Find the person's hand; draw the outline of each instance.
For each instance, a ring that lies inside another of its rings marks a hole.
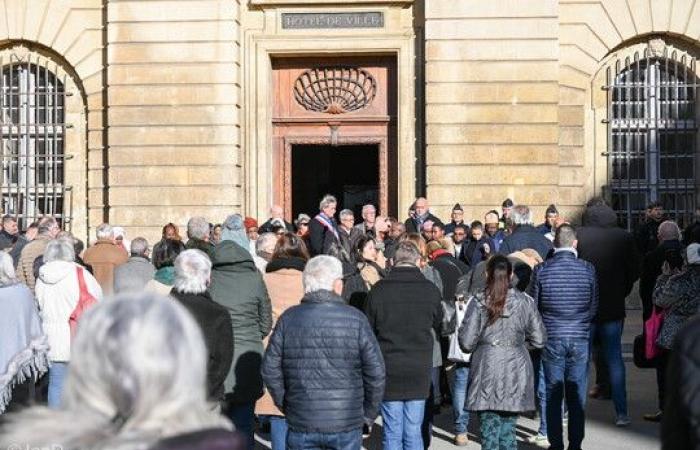
[[[484,243],[483,248],[485,254],[490,254],[490,248],[489,244],[485,244]]]

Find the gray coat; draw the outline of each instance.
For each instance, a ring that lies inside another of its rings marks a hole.
[[[470,302],[459,332],[459,343],[464,352],[471,353],[470,381],[465,408],[471,411],[496,411],[519,412],[533,411],[535,408],[533,383],[534,377],[532,364],[526,343],[535,348],[542,348],[546,340],[546,332],[534,300],[526,294],[511,288],[508,292],[505,308],[501,316],[495,323],[488,325],[488,312],[484,304],[484,293],[480,292],[475,297],[476,301]]]
[[[153,279],[156,270],[149,260],[143,257],[131,256],[126,263],[118,266],[114,269],[114,293],[117,294],[125,292],[131,292],[142,291],[148,282]]]

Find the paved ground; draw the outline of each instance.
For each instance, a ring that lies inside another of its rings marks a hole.
[[[642,414],[655,411],[656,405],[656,383],[654,370],[639,370],[632,364],[631,346],[634,336],[639,333],[641,326],[641,310],[629,308],[623,341],[627,371],[627,381],[629,412],[632,419],[632,426],[625,428],[614,427],[614,411],[611,401],[589,400],[587,407],[586,437],[583,444],[584,449],[599,450],[657,450],[659,446],[659,425],[642,421]],[[442,414],[436,418],[431,449],[457,449],[452,443],[452,409],[443,409]],[[534,450],[538,448],[522,442],[525,438],[536,433],[538,423],[532,420],[521,418],[518,423],[519,450]],[[381,425],[374,426],[373,435],[364,443],[367,450],[381,450]],[[470,425],[470,437],[473,441],[466,449],[480,449],[478,427],[475,419]],[[269,449],[269,443],[264,435],[260,435],[257,449]],[[637,308],[633,300],[631,308]]]

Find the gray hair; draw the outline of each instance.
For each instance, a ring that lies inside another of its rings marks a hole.
[[[209,221],[205,218],[200,216],[196,216],[189,219],[187,226],[187,234],[189,238],[204,240],[209,234],[210,230]]]
[[[513,208],[512,213],[512,217],[514,225],[531,225],[532,223],[531,213],[529,207],[525,205],[518,205]]]
[[[364,215],[366,211],[367,211],[371,208],[376,214],[376,209],[374,205],[372,204],[367,204],[362,207],[362,214]]]
[[[149,247],[148,241],[142,237],[137,237],[131,241],[130,248],[130,252],[132,256],[144,256],[147,251]]]
[[[555,247],[560,248],[572,247],[577,238],[576,232],[574,227],[568,224],[562,224],[556,229],[554,243]]]
[[[44,263],[48,263],[54,261],[63,261],[72,262],[75,258],[75,253],[72,239],[66,238],[65,237],[51,240],[48,244],[43,255]]]
[[[270,232],[267,232],[260,235],[256,241],[256,245],[255,246],[257,255],[262,257],[264,255],[271,256],[274,251],[276,245],[278,240],[278,236],[274,233]]]
[[[8,253],[4,252],[0,252],[0,287],[4,287],[12,285],[18,282],[16,274],[12,257]]]
[[[319,255],[309,260],[306,264],[302,277],[305,294],[306,293],[322,290],[332,291],[336,280],[342,279],[343,275],[342,265],[339,259],[331,256],[323,255]]]
[[[410,241],[402,242],[397,247],[394,259],[395,263],[395,266],[416,266],[416,261],[422,259],[422,256],[419,247],[414,243]]]
[[[53,217],[47,216],[39,220],[37,228],[37,233],[40,235],[45,235],[50,233],[54,229],[58,227],[58,223]]]
[[[186,250],[179,254],[174,263],[175,273],[174,288],[179,292],[191,294],[198,294],[206,292],[210,278],[212,265],[211,261],[207,255],[201,251],[196,249]]]
[[[337,199],[332,195],[328,194],[324,196],[320,202],[319,206],[319,210],[322,210],[326,208],[332,204],[337,204]]]
[[[103,223],[96,228],[96,235],[97,239],[113,239],[114,237],[114,232],[113,228],[110,224],[106,223]]]
[[[340,211],[339,216],[342,220],[342,218],[350,216],[354,218],[354,214],[352,210],[348,209],[342,209],[344,210]]]

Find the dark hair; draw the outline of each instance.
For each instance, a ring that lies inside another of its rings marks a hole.
[[[83,252],[84,248],[84,244],[83,241],[77,238],[73,238],[73,243],[75,254],[78,255]]]
[[[281,225],[273,225],[272,227],[271,225],[270,232],[277,234],[281,231],[283,230],[286,234],[286,227]]]
[[[512,207],[514,206],[513,201],[509,198],[508,198],[502,202],[502,207]]]
[[[655,202],[651,202],[647,207],[648,211],[649,210],[656,208],[663,208],[663,204],[659,201],[653,201]]]
[[[359,262],[365,260],[362,256],[363,251],[365,246],[370,242],[376,242],[372,236],[368,235],[362,235],[357,241],[354,249],[356,254],[355,259]]]
[[[153,253],[152,262],[156,269],[174,265],[174,262],[177,257],[185,248],[181,241],[172,239],[165,239],[155,246]]]
[[[545,212],[545,217],[550,214],[559,214],[558,210],[554,204],[550,204],[547,208]]]
[[[439,222],[433,222],[432,228],[437,228],[443,231],[444,231],[445,227],[445,225]]]
[[[486,269],[487,273],[487,277],[485,291],[485,298],[486,308],[488,312],[488,320],[487,324],[490,325],[500,318],[504,310],[508,292],[510,285],[513,268],[511,263],[508,258],[502,255],[495,255],[487,261]]]
[[[574,227],[569,224],[562,224],[556,229],[554,243],[555,247],[559,248],[566,247],[571,247],[577,238],[576,232]]]
[[[300,258],[307,262],[310,257],[306,245],[302,238],[293,233],[286,232],[281,236],[280,236],[274,249],[271,259],[279,259]]]
[[[664,256],[664,261],[668,263],[671,269],[682,269],[684,262],[683,257],[681,253],[678,249],[666,249]]]
[[[471,229],[483,229],[483,223],[478,220],[476,220],[471,223]]]
[[[586,203],[586,207],[607,206],[608,206],[608,203],[601,197],[593,197]]]
[[[468,229],[468,227],[463,224],[459,224],[454,227],[454,231],[458,230],[456,229],[461,229],[466,233]]]

